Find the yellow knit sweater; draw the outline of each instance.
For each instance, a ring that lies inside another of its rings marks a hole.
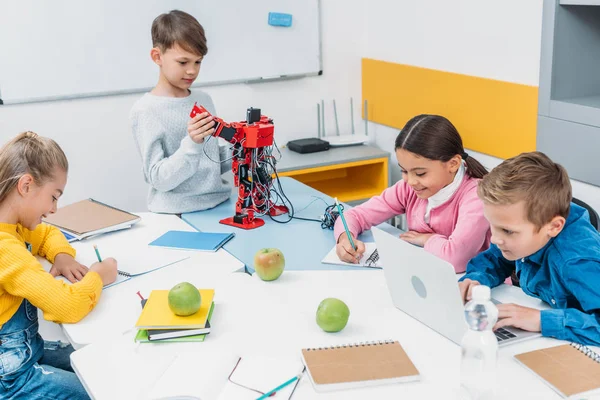
[[[69,284],[55,279],[52,275],[45,271],[34,255],[40,255],[52,263],[58,253],[65,253],[75,256],[75,251],[66,240],[60,230],[47,224],[39,224],[35,230],[31,231],[20,225],[0,223],[0,326],[5,324],[16,312],[24,298],[43,311],[46,320],[62,323],[74,323],[79,321],[93,309],[99,299],[102,289],[102,280],[97,272],[89,271],[82,280],[74,284]],[[31,253],[27,248],[27,244],[31,244]]]

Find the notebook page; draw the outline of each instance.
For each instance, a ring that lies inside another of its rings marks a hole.
[[[325,264],[357,266],[377,268],[382,268],[381,260],[378,260],[374,263],[367,265],[367,260],[373,253],[376,249],[376,243],[372,242],[365,242],[365,252],[362,257],[358,264],[353,264],[345,262],[340,260],[336,253],[336,246],[334,246],[321,262]]]
[[[133,276],[149,272],[175,263],[181,261],[190,257],[190,253],[185,251],[165,251],[164,249],[153,247],[146,245],[132,245],[131,247],[110,245],[110,243],[105,243],[97,246],[102,258],[106,258],[111,257],[117,259],[117,268],[121,271],[127,272]],[[84,265],[89,266],[98,261],[92,242],[87,243],[81,243],[77,245],[77,251],[76,260]]]
[[[156,381],[149,391],[149,398],[155,400],[161,399],[190,398],[209,400],[218,398],[235,363],[238,357],[221,349],[216,351],[208,352],[180,354]]]
[[[239,361],[228,382],[218,399],[221,400],[253,400],[260,396],[260,393],[250,390],[251,389],[266,393],[297,375],[301,373],[303,369],[303,364],[299,358],[278,358],[253,355],[239,357]],[[294,390],[295,382],[276,392],[274,396],[268,397],[273,400],[282,399],[288,399]]]
[[[134,400],[147,398],[143,393],[143,388],[150,386],[161,376],[166,367],[174,361],[175,355],[164,352],[157,352],[153,349],[135,344],[132,337],[134,332],[132,330],[123,335],[106,335],[101,340],[75,351],[71,356],[71,363],[77,375],[93,398],[120,399],[130,399]]]

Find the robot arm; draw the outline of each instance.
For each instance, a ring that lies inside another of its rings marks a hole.
[[[234,138],[238,132],[232,125],[226,122],[220,118],[212,116],[215,123],[215,131],[212,136],[224,138],[226,140],[231,143],[235,142]],[[195,103],[193,108],[190,114],[190,117],[193,118],[197,115],[202,113],[206,113],[211,116],[210,112],[209,112],[201,105]]]

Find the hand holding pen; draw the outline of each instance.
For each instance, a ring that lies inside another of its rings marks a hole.
[[[94,245],[94,249],[99,262],[90,265],[90,271],[94,271],[99,274],[104,287],[105,286],[115,281],[117,276],[117,261],[113,258],[109,258],[102,260],[98,249],[96,245]]]
[[[339,216],[344,226],[345,232],[337,238],[336,253],[340,259],[342,261],[350,263],[358,263],[365,251],[365,246],[363,242],[356,239],[350,232],[343,213],[343,207],[335,197],[335,202],[338,210]]]

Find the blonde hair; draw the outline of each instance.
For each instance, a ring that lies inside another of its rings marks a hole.
[[[63,151],[60,147],[54,140],[40,136],[33,132],[28,131],[18,135],[0,149],[0,202],[4,201],[7,196],[16,186],[20,178],[26,174],[30,174],[33,178],[36,184],[41,185],[55,177],[53,175],[57,167],[68,173],[68,161]]]
[[[514,204],[520,201],[525,201],[526,214],[528,221],[534,224],[538,230],[557,216],[568,217],[572,195],[571,183],[565,168],[554,162],[542,152],[531,152],[522,154],[506,160],[494,169],[479,182],[478,195],[486,203],[496,205],[507,205]]]

